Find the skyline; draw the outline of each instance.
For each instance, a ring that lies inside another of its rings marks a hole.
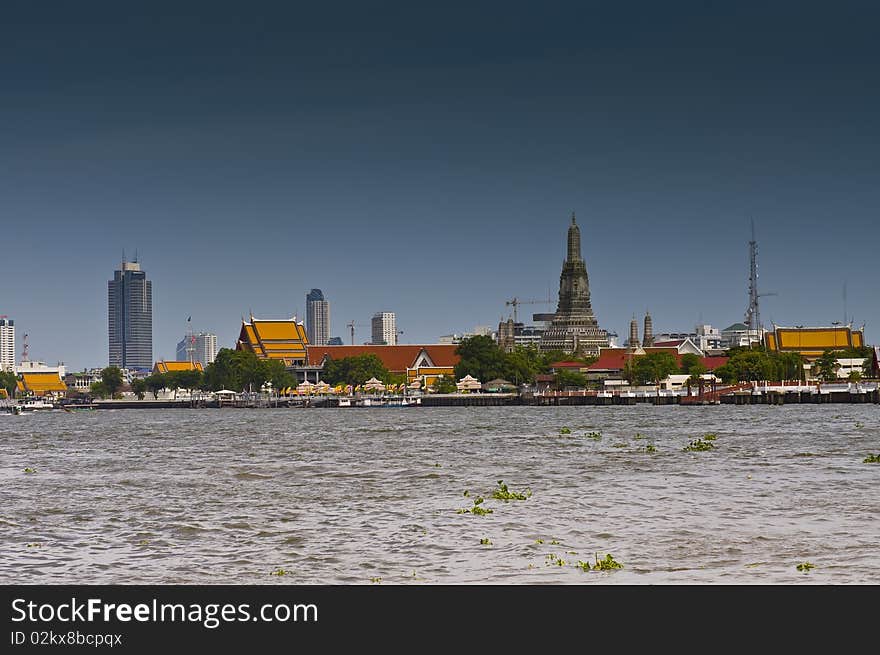
[[[188,325],[218,335],[218,347],[233,347],[242,317],[305,319],[305,293],[319,287],[333,306],[331,333],[349,343],[347,322],[359,322],[355,342],[368,341],[370,317],[379,310],[395,311],[402,343],[434,343],[439,336],[497,323],[512,313],[506,300],[553,298],[553,306],[520,306],[520,319],[555,308],[569,214],[576,212],[598,326],[626,337],[631,316],[652,312],[655,333],[690,330],[702,321],[720,328],[742,320],[748,304],[748,225],[755,220],[760,292],[763,323],[825,325],[851,317],[873,344],[880,321],[876,284],[880,166],[877,156],[880,47],[871,31],[880,10],[864,3],[836,3],[833,10],[807,3],[746,4],[735,7],[683,2],[672,8],[635,3],[624,7],[560,3],[538,10],[515,3],[423,8],[402,6],[327,8],[249,4],[248,12],[217,2],[206,12],[177,7],[56,7],[50,21],[34,7],[12,7],[0,28],[3,146],[0,150],[0,222],[6,250],[0,261],[0,312],[16,321],[16,358],[28,332],[31,358],[76,369],[107,364],[106,286],[123,250],[135,252],[153,285],[153,357],[171,359]]]

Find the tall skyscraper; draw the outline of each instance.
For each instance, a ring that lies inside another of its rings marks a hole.
[[[377,312],[372,318],[372,339],[371,343],[374,345],[397,345],[397,339],[396,318],[394,312]]]
[[[152,283],[148,281],[138,262],[130,262],[122,261],[121,270],[115,270],[114,279],[108,282],[109,350],[109,364],[120,368],[139,369],[151,369],[153,365],[152,332]]]
[[[554,350],[562,350],[568,353],[587,355],[598,355],[600,347],[609,347],[607,331],[599,327],[591,307],[589,284],[585,263],[581,256],[581,241],[579,228],[572,213],[567,242],[567,257],[564,262],[560,278],[559,299],[556,313],[551,325],[542,335],[540,348],[545,351]]]
[[[176,361],[189,361],[192,355],[192,362],[200,362],[204,368],[216,359],[217,349],[217,339],[216,335],[204,332],[200,332],[187,335],[177,344],[176,353]]]
[[[320,289],[311,289],[306,298],[306,332],[309,343],[313,345],[327,345],[330,337],[330,316],[329,301],[326,301],[322,292]]]
[[[15,369],[15,332],[14,321],[6,316],[0,316],[0,371],[10,371]]]

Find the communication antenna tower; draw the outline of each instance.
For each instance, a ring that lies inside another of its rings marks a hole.
[[[759,297],[778,295],[774,292],[762,293],[758,293],[757,252],[757,242],[755,236],[754,220],[752,218],[751,223],[751,239],[749,243],[750,263],[749,286],[749,304],[745,313],[744,322],[750,332],[759,332],[763,327],[760,319],[759,306]]]
[[[29,362],[29,352],[28,335],[26,332],[23,336],[23,343],[22,362]]]

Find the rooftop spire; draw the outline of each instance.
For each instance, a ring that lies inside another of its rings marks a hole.
[[[569,228],[568,233],[567,261],[572,262],[581,261],[580,231],[575,221],[575,216],[573,211],[572,214],[572,222]]]

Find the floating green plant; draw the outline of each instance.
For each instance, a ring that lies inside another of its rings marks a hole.
[[[804,562],[797,565],[796,568],[798,571],[807,572],[811,569],[816,568],[816,566],[809,562]]]
[[[627,447],[628,444],[624,443],[617,443],[612,445],[615,448],[622,448]]]
[[[469,490],[465,490],[463,493],[464,498],[469,496]]]
[[[550,543],[550,545],[559,545],[560,543],[558,540],[554,539],[552,539]]]
[[[579,561],[578,561],[575,566],[580,568],[584,571],[589,571],[591,570],[591,566],[589,562]]]
[[[434,466],[435,467],[441,467],[443,466],[439,463],[435,463]]]
[[[40,543],[28,543],[27,546],[29,548],[36,547],[40,547],[43,545]]]
[[[492,545],[492,543],[489,538],[481,538],[480,540],[480,544],[483,545]]]
[[[560,430],[560,434],[566,435],[567,434],[571,434],[571,429],[567,427],[562,427]]]
[[[713,449],[714,445],[709,441],[704,441],[701,439],[696,439],[683,449],[685,451],[707,451]]]
[[[640,433],[636,433],[636,434],[633,439],[640,440],[648,438],[646,437]]]
[[[137,545],[139,545],[144,546],[149,544],[149,542],[147,539],[143,539],[139,541]]]
[[[708,433],[703,436],[703,440],[708,441],[714,441],[718,438],[716,433]]]
[[[873,454],[869,454],[863,461],[863,463],[880,463],[880,454],[875,455]]]
[[[587,433],[585,436],[590,439],[595,440],[597,441],[602,439],[602,437],[601,433],[593,431],[594,432]]]
[[[543,544],[544,542],[544,540],[540,538],[539,538],[535,540],[536,545],[537,544]]]
[[[493,509],[487,509],[479,506],[484,502],[484,498],[478,497],[473,500],[473,508],[463,508],[456,511],[460,514],[467,513],[471,513],[475,515],[484,515],[488,514],[493,513]]]
[[[284,569],[282,568],[278,568],[270,573],[270,575],[277,576],[283,576],[291,574],[292,572]]]
[[[613,559],[612,555],[609,552],[604,559],[600,561],[596,552],[595,559],[595,565],[593,566],[593,570],[605,570],[622,569],[623,565]]]
[[[656,446],[652,444],[648,444],[646,447],[646,452],[651,453],[657,452],[657,450]]]
[[[380,583],[382,579],[381,577],[371,577],[370,580],[373,583]]]
[[[492,496],[493,498],[505,501],[514,500],[525,500],[533,494],[529,488],[524,493],[518,492],[513,492],[509,490],[507,485],[502,480],[498,480],[498,488],[494,490]]]
[[[565,566],[566,564],[565,560],[556,556],[557,555],[550,553],[546,557],[545,565],[550,566],[550,565]]]
[[[29,474],[36,473],[36,469],[28,467],[24,469],[23,470],[24,473]]]
[[[864,424],[860,422],[856,422],[855,427],[858,428],[863,428],[864,426]]]

